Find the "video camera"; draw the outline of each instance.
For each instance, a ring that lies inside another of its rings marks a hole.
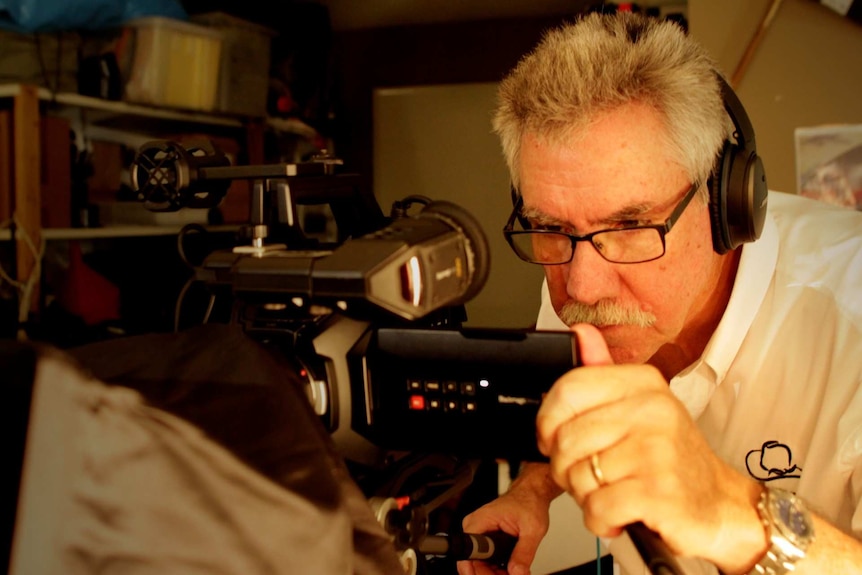
[[[346,460],[372,470],[397,469],[427,480],[421,461],[432,462],[434,454],[454,457],[466,464],[452,467],[443,493],[422,487],[424,508],[393,507],[393,497],[373,498],[384,522],[404,547],[444,554],[464,545],[434,539],[414,523],[471,480],[471,459],[541,460],[535,442],[535,418],[543,393],[575,363],[571,332],[541,332],[530,329],[464,328],[465,304],[484,287],[490,265],[489,249],[480,224],[456,204],[411,195],[396,203],[387,218],[371,195],[360,190],[356,174],[340,173],[341,161],[324,154],[301,163],[233,167],[224,155],[213,149],[187,148],[167,140],[143,145],[132,167],[132,183],[147,208],[156,211],[215,207],[221,202],[233,180],[251,180],[251,221],[240,228],[241,243],[229,249],[212,251],[193,273],[216,296],[233,301],[232,319],[251,337],[274,348],[297,367],[311,405]],[[337,229],[328,238],[312,234],[305,222],[308,213],[323,214]],[[396,491],[407,489],[408,480],[387,481]],[[485,557],[474,548],[460,558]],[[422,207],[415,215],[409,213],[416,204]]]

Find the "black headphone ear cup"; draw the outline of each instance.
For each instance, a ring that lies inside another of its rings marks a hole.
[[[743,243],[753,242],[759,238],[765,220],[768,190],[762,161],[755,151],[737,147],[734,151],[734,156],[731,163],[728,167],[727,178],[726,204],[728,249],[734,249]]]
[[[728,141],[724,146],[718,162],[716,172],[710,182],[710,211],[713,245],[716,252],[722,254],[735,249],[742,244],[754,241],[759,238],[765,219],[768,191],[762,162],[756,152],[738,146]]]
[[[731,160],[734,154],[734,145],[727,140],[716,163],[716,167],[712,176],[708,181],[709,201],[709,208],[713,246],[715,251],[720,254],[724,254],[731,249],[730,234],[728,223],[727,204],[728,182],[728,176]]]

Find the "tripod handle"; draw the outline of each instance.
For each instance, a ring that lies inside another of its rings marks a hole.
[[[426,536],[419,544],[419,553],[442,555],[457,560],[479,560],[503,568],[507,565],[513,549],[517,541],[516,537],[502,531],[495,531],[486,533],[460,533],[449,535]]]

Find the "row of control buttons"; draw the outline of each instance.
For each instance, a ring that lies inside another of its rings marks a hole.
[[[460,401],[455,399],[442,399],[435,397],[428,397],[421,395],[411,395],[409,398],[409,409],[416,411],[435,411],[458,412],[474,412],[476,409],[476,402],[471,400]]]
[[[475,399],[471,399],[476,395],[477,386],[476,382],[459,382],[451,380],[422,379],[408,379],[407,384],[408,389],[411,393],[409,397],[409,409],[416,411],[475,412],[477,405]]]
[[[412,392],[442,393],[447,394],[459,394],[469,396],[475,396],[476,392],[476,382],[458,382],[450,380],[441,381],[434,379],[427,380],[413,379],[408,379],[408,390]]]

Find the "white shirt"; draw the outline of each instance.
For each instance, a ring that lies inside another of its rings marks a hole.
[[[770,192],[766,222],[760,239],[743,247],[736,279],[728,306],[700,359],[670,381],[671,390],[686,406],[716,454],[739,471],[761,481],[798,493],[817,513],[858,537],[862,537],[862,298],[862,213],[789,194]],[[610,551],[628,574],[644,572],[628,539],[621,538],[610,543]],[[566,329],[553,310],[545,283],[537,325],[538,329]],[[689,572],[716,572],[702,564]]]

